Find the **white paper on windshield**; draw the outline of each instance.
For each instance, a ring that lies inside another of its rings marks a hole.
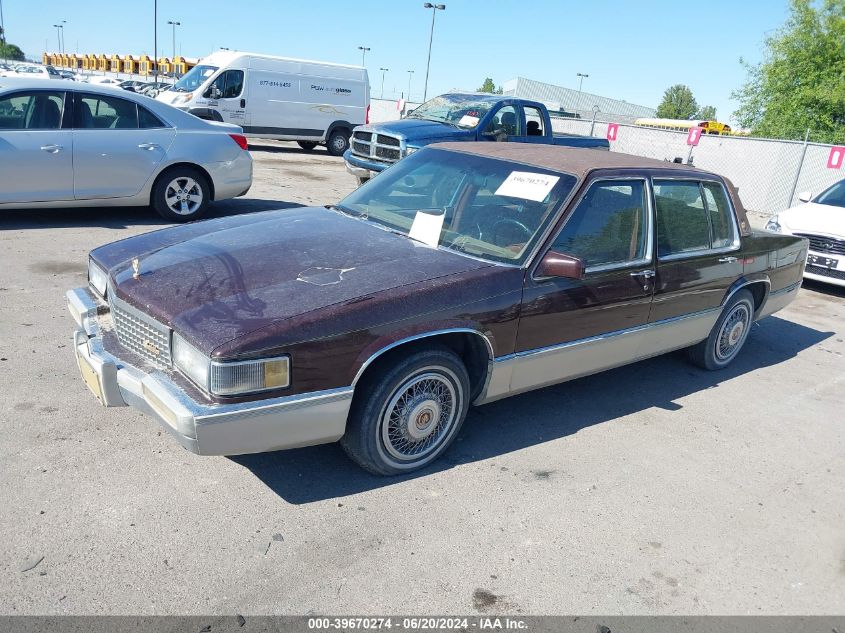
[[[520,172],[514,171],[505,179],[495,193],[495,195],[516,197],[539,202],[543,201],[558,181],[560,177],[551,175],[525,172]]]
[[[475,127],[478,123],[480,119],[478,117],[469,115],[464,115],[459,121],[459,126]]]
[[[419,211],[415,215],[409,235],[412,239],[422,242],[429,246],[435,247],[439,244],[440,235],[445,216],[443,212],[435,214]]]

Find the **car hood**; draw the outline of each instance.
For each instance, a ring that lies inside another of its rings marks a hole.
[[[404,137],[413,144],[418,141],[432,142],[436,140],[458,138],[469,135],[474,135],[471,130],[465,130],[443,123],[419,119],[408,118],[400,120],[382,123],[369,126],[377,132],[383,132],[387,134],[396,134]]]
[[[238,216],[167,229],[109,245],[92,252],[92,258],[109,270],[112,290],[118,297],[173,328],[205,353],[251,332],[306,313],[340,303],[351,302],[379,292],[489,266],[486,262],[428,247],[370,223],[322,207],[257,213],[247,219]],[[138,275],[133,274],[133,262],[137,259]]]
[[[845,208],[809,202],[790,209],[779,215],[779,222],[791,232],[817,234],[834,236],[845,239]]]

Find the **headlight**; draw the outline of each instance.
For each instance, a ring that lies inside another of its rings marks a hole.
[[[776,215],[770,218],[767,223],[765,229],[776,232],[781,232],[782,228],[779,222],[779,217]]]
[[[173,361],[176,367],[190,379],[204,390],[208,392],[208,382],[210,361],[209,357],[204,354],[185,341],[182,337],[175,333],[173,335],[172,347]]]
[[[421,149],[417,147],[407,146],[405,151],[405,155],[407,156]]]
[[[285,356],[273,358],[234,362],[211,362],[211,369],[210,392],[216,395],[232,395],[259,392],[288,387],[290,383],[289,368],[289,358]]]
[[[191,92],[183,95],[182,95],[176,99],[173,100],[174,104],[176,102],[186,102],[190,101],[193,97],[193,93]]]
[[[284,388],[290,386],[289,357],[285,356],[245,361],[227,362],[212,361],[204,354],[188,343],[179,334],[173,333],[173,362],[177,368],[202,389],[214,395],[240,395]]]
[[[108,282],[108,277],[107,273],[89,258],[88,265],[88,278],[90,286],[103,298],[105,299]]]

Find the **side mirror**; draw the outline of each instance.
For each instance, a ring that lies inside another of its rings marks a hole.
[[[798,200],[802,202],[808,202],[812,199],[813,195],[811,191],[803,191],[798,194]]]
[[[560,277],[578,280],[584,278],[585,266],[584,261],[579,258],[549,250],[542,259],[536,271],[536,276],[541,277]]]
[[[222,94],[221,90],[215,85],[212,85],[206,92],[205,97],[208,98],[217,100],[221,98]]]

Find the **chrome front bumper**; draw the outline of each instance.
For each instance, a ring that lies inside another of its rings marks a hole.
[[[279,450],[336,441],[343,435],[354,389],[349,387],[236,404],[204,404],[193,399],[164,372],[152,369],[144,370],[129,364],[105,350],[99,320],[108,310],[108,306],[86,287],[67,291],[68,308],[78,327],[74,333],[74,348],[80,372],[89,387],[105,407],[132,406],[153,417],[189,451],[204,455],[231,455]]]

